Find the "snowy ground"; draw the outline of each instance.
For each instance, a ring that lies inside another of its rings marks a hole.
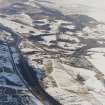
[[[6,15],[8,17],[0,17],[0,23],[18,33],[22,37],[20,46],[21,50],[32,66],[37,68],[44,69],[45,74],[45,78],[43,80],[44,85],[47,92],[53,96],[58,100],[64,105],[105,105],[105,100],[104,102],[105,94],[105,72],[104,68],[105,58],[105,13],[104,15],[105,7],[105,0],[101,1],[97,0],[62,0],[60,3],[59,0],[52,0],[54,1],[48,0],[45,1],[41,0],[30,0],[22,5],[16,5],[6,8],[8,13],[9,8],[12,14]],[[15,59],[18,64],[18,56],[15,52],[13,55]],[[11,64],[6,63],[4,64],[12,69]],[[6,74],[7,78],[11,80],[12,76]],[[18,14],[13,12],[14,8],[18,10]],[[1,55],[8,57],[8,53],[2,54]],[[2,63],[2,59],[0,62]],[[2,77],[3,73],[1,76]]]
[[[52,8],[56,8],[62,12],[67,15],[68,14],[73,14],[77,13],[80,14],[84,14],[94,18],[99,21],[104,22],[105,22],[105,13],[104,15],[105,7],[105,0],[101,1],[97,0],[86,0],[88,1],[84,0],[77,0],[79,1],[75,0],[62,0],[62,2],[59,2],[59,0],[53,0],[51,4],[49,3],[44,3],[44,5],[48,5],[47,6]],[[49,1],[51,0],[46,0]]]

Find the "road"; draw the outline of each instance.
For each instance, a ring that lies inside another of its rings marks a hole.
[[[13,70],[17,73],[19,77],[22,81],[29,91],[31,91],[30,87],[24,79],[20,73],[14,61],[14,59],[12,55],[13,53],[11,50],[11,49],[8,43],[6,43],[6,44],[8,48],[9,56],[10,62],[11,62],[13,66]],[[36,97],[35,96],[36,104],[37,105],[43,105],[41,101]]]
[[[2,25],[0,25],[0,28],[7,31],[12,34],[12,35],[14,39],[14,43],[13,41],[11,45],[11,43],[7,43],[7,44],[9,51],[11,59],[11,61],[13,65],[15,71],[20,78],[24,83],[28,89],[35,97],[35,98],[37,97],[40,101],[41,103],[42,101],[43,105],[61,105],[60,103],[46,92],[45,91],[41,86],[38,80],[36,72],[28,65],[28,63],[24,58],[19,48],[18,49],[18,44],[20,39],[19,38],[20,34],[19,36],[18,34],[14,32],[10,29]],[[12,53],[10,46],[13,47],[15,47],[19,55],[19,64],[15,64]],[[14,46],[11,46],[12,45]]]

